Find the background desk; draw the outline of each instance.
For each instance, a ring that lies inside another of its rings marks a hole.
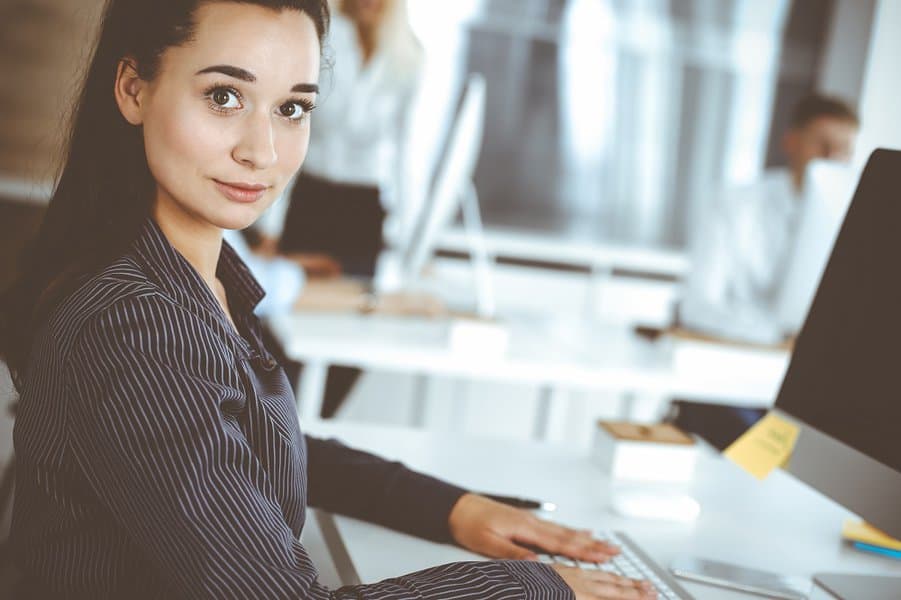
[[[423,375],[449,375],[463,378],[535,384],[543,390],[534,435],[539,438],[564,439],[560,433],[567,406],[562,394],[569,388],[619,392],[623,400],[623,416],[634,416],[632,401],[651,403],[641,414],[659,415],[668,400],[679,396],[710,401],[752,405],[772,405],[788,361],[787,351],[747,349],[665,339],[652,342],[635,334],[629,325],[527,314],[508,315],[501,319],[510,332],[508,351],[501,353],[480,352],[477,348],[463,351],[453,349],[448,338],[452,320],[402,317],[373,314],[293,312],[272,317],[269,323],[290,358],[306,364],[298,385],[301,415],[306,422],[318,418],[328,366],[338,365]]]
[[[354,446],[367,449],[476,490],[529,496],[558,503],[555,519],[574,526],[625,531],[664,567],[680,555],[697,555],[788,574],[810,576],[820,570],[901,575],[901,562],[860,553],[845,547],[839,539],[843,520],[851,515],[847,511],[780,471],[761,483],[717,455],[705,457],[689,492],[703,505],[700,519],[688,524],[619,518],[608,510],[607,501],[611,484],[583,453],[561,446],[546,443],[497,441],[392,428],[318,422],[301,424],[305,431],[322,436],[336,436]],[[445,562],[480,558],[459,548],[427,542],[341,516],[336,522],[362,580],[371,582]],[[685,587],[700,600],[725,600],[755,597],[688,582]]]

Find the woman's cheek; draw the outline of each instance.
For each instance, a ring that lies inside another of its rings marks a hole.
[[[168,115],[163,114],[149,122],[145,122],[145,139],[148,163],[156,167],[155,170],[167,174],[202,173],[208,175],[209,166],[221,163],[221,157],[216,154],[227,155],[226,128],[216,121],[222,121],[212,116],[187,110],[174,110]]]
[[[233,145],[230,141],[230,133],[231,128],[224,118],[216,115],[200,114],[191,115],[187,113],[184,117],[173,121],[171,129],[167,134],[173,148],[174,154],[197,163],[193,166],[202,171],[204,165],[217,164],[230,154]]]
[[[308,124],[292,136],[286,136],[282,144],[279,152],[280,162],[285,173],[290,177],[301,167],[307,153],[310,137]]]

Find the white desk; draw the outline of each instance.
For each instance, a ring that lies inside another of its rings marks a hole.
[[[807,576],[823,571],[901,575],[901,562],[868,555],[846,548],[840,541],[841,525],[849,512],[780,471],[761,483],[717,455],[700,461],[698,475],[689,492],[703,505],[700,518],[692,524],[618,518],[606,506],[611,483],[584,455],[568,448],[544,443],[498,441],[381,427],[319,422],[301,425],[310,434],[338,437],[351,445],[369,450],[478,491],[489,491],[532,497],[555,502],[558,506],[556,518],[570,525],[604,530],[623,529],[663,566],[679,555],[696,555],[787,574]],[[337,517],[337,526],[363,582],[372,582],[446,562],[480,558],[461,549],[427,542],[345,517]],[[725,600],[756,597],[686,582],[685,587],[699,600]]]
[[[564,387],[610,390],[641,390],[662,393],[668,386],[666,359],[653,344],[637,340],[624,328],[606,327],[594,337],[580,336],[581,340],[572,341],[572,331],[537,320],[509,322],[510,340],[508,350],[501,354],[481,352],[477,349],[455,350],[449,343],[450,320],[347,314],[308,314],[294,313],[271,318],[272,328],[290,358],[303,362],[305,366],[299,383],[301,416],[308,421],[317,417],[324,391],[325,377],[329,365],[341,365],[369,369],[433,375],[449,375],[464,378],[536,384],[546,388],[548,400],[554,391]]]
[[[534,232],[513,227],[490,226],[484,229],[484,242],[489,255],[497,257],[555,263],[587,268],[593,271],[601,271],[618,269],[680,279],[684,278],[690,267],[690,261],[686,251],[670,248],[608,243],[582,238],[562,238],[557,234]],[[442,250],[466,253],[471,251],[470,237],[463,227],[451,227],[441,235],[438,246]]]
[[[556,393],[567,388],[623,392],[624,398],[632,394],[662,401],[677,395],[737,403],[772,405],[789,357],[785,351],[739,350],[710,351],[726,362],[710,363],[701,346],[669,340],[649,341],[636,335],[627,326],[545,318],[525,315],[503,319],[511,334],[507,351],[501,354],[454,350],[449,343],[450,320],[351,314],[293,313],[273,316],[269,322],[289,358],[305,363],[298,389],[301,415],[306,422],[319,416],[328,365],[341,365],[365,369],[535,384],[543,388],[544,429],[535,432],[537,437],[547,436],[549,423],[562,421],[558,413],[566,410],[563,402],[555,402]]]

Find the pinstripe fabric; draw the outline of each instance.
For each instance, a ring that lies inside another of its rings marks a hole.
[[[392,527],[438,541],[449,541],[447,514],[464,490],[331,441],[306,437],[299,431],[292,395],[283,371],[261,344],[259,322],[251,311],[264,294],[232,249],[224,243],[218,269],[238,331],[231,326],[208,287],[150,219],[130,251],[88,281],[58,307],[36,340],[26,384],[22,392],[14,436],[18,463],[12,538],[27,585],[21,594],[39,598],[210,598],[522,599],[568,599],[574,596],[547,565],[510,561],[454,563],[373,584],[329,590],[318,582],[315,568],[298,539],[304,524],[306,503]]]

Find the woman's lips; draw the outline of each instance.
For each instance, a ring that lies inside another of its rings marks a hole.
[[[226,197],[236,202],[243,203],[253,203],[259,201],[265,194],[269,186],[251,184],[237,183],[226,183],[218,180],[214,180],[217,187]]]

